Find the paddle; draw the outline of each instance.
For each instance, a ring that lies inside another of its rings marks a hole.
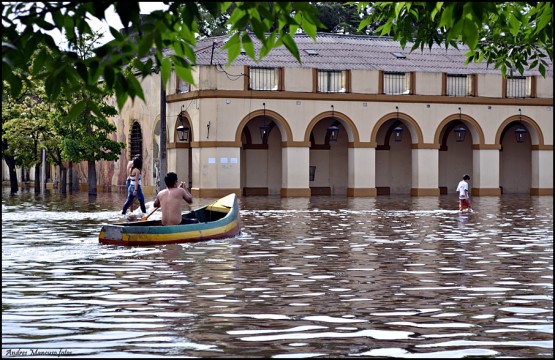
[[[155,209],[148,214],[144,216],[137,221],[142,222],[143,222],[147,220],[151,215],[159,209],[159,207],[156,207]]]

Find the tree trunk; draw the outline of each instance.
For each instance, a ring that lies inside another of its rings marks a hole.
[[[87,161],[88,165],[88,191],[89,195],[96,195],[97,193],[97,177],[95,165],[95,161]]]
[[[78,180],[76,176],[75,175],[73,162],[69,162],[69,184],[68,189],[69,187],[69,193],[71,194],[76,188],[76,186],[78,190]]]
[[[10,194],[14,194],[18,192],[18,182],[17,178],[15,161],[14,157],[9,156],[5,156],[4,159],[8,167],[9,176],[10,180]]]
[[[59,180],[60,178],[59,185],[59,189],[60,193],[65,194],[67,193],[67,169],[62,163],[60,166],[59,164],[59,169],[60,175]]]
[[[35,173],[34,186],[35,192],[36,194],[40,193],[41,189],[40,183],[41,181],[41,172],[40,163],[36,164],[35,165]]]

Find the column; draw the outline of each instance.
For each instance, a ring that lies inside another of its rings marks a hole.
[[[490,149],[473,149],[473,177],[471,180],[472,195],[479,196],[497,196],[501,195],[501,191],[499,187],[499,172],[500,174],[499,165],[500,158],[499,149],[497,145],[490,146]]]
[[[376,196],[375,178],[376,158],[375,148],[365,147],[360,147],[356,148],[348,148],[348,155],[349,162],[348,171],[348,184],[347,195],[353,197],[361,197]]]
[[[412,151],[412,180],[411,195],[416,196],[438,196],[440,193],[438,181],[439,177],[439,148],[432,144],[424,144],[419,148],[414,148]]]
[[[553,195],[553,149],[547,150],[540,150],[532,149],[532,182],[530,192],[531,195]]]
[[[282,182],[281,197],[306,197],[310,196],[309,177],[309,146],[303,146],[301,147],[282,147]]]

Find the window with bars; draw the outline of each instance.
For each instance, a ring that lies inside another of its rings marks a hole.
[[[129,142],[130,146],[130,159],[133,159],[134,155],[138,155],[142,156],[142,133],[141,128],[138,122],[134,122],[131,130]]]
[[[176,74],[176,93],[186,93],[190,91],[190,84],[183,80],[178,76]]]
[[[249,90],[264,90],[273,91],[278,90],[278,68],[258,67],[251,67],[249,70]]]
[[[532,84],[531,77],[521,76],[508,76],[506,80],[506,98],[522,98],[531,97],[532,91]]]
[[[410,94],[410,90],[411,86],[410,81],[411,78],[410,73],[398,72],[383,72],[383,90],[384,94],[395,95],[406,95]]]
[[[346,92],[346,81],[347,77],[346,75],[346,71],[332,70],[318,70],[318,92],[329,93]]]
[[[468,75],[456,74],[447,74],[446,83],[446,96],[473,96],[473,77]]]

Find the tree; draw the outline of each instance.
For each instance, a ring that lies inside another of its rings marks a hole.
[[[501,71],[503,76],[518,71],[521,75],[526,68],[537,69],[545,78],[545,71],[553,57],[553,2],[526,2],[359,2],[358,6],[360,11],[367,11],[371,7],[370,14],[360,24],[359,30],[373,23],[384,23],[376,30],[381,35],[392,35],[394,40],[398,40],[404,48],[408,42],[413,42],[412,51],[436,44],[447,47],[452,46],[457,48],[459,42],[468,45],[467,63],[485,61]]]
[[[318,2],[313,4],[318,12],[318,18],[324,26],[322,27],[318,27],[318,32],[342,33],[347,34],[366,34],[365,28],[360,31],[358,29],[361,19],[358,12],[357,6],[353,4],[346,4],[339,2]]]
[[[40,150],[46,150],[49,160],[60,167],[60,191],[65,193],[67,175],[65,163],[88,161],[89,194],[96,195],[96,161],[101,159],[110,160],[117,160],[125,143],[109,140],[108,135],[116,131],[116,127],[108,121],[107,117],[117,115],[116,109],[104,101],[109,92],[90,93],[83,89],[73,89],[73,96],[66,96],[63,92],[55,101],[48,101],[45,91],[45,85],[41,79],[41,72],[37,71],[37,79],[29,78],[23,84],[21,95],[17,98],[11,97],[10,84],[4,81],[2,103],[3,157],[8,165],[12,193],[17,192],[17,178],[15,172],[15,166],[31,167],[35,165],[35,192],[40,192],[40,166]],[[28,68],[34,68],[38,59],[49,52],[48,48],[40,46],[19,70],[23,72]],[[83,36],[77,53],[84,57],[100,34]],[[90,107],[96,107],[103,116],[98,117],[91,113]]]
[[[43,143],[47,140],[50,135],[48,120],[51,110],[45,96],[43,87],[37,82],[29,81],[18,98],[11,97],[9,91],[9,84],[3,82],[2,111],[2,130],[3,158],[8,166],[10,180],[11,194],[17,193],[18,189],[17,177],[15,171],[16,167],[30,168],[35,166],[35,181],[34,188],[36,193],[40,192],[40,166],[41,161],[40,150],[44,149]]]
[[[14,97],[20,93],[25,77],[15,72],[16,64],[24,62],[39,44],[43,44],[53,51],[40,57],[36,67],[46,67],[47,71],[42,73],[48,95],[54,99],[62,92],[69,94],[79,81],[89,93],[99,93],[99,78],[103,78],[108,89],[113,90],[120,109],[129,97],[145,98],[136,76],[125,72],[124,68],[130,64],[140,70],[142,76],[148,76],[155,70],[161,69],[162,82],[166,85],[173,67],[179,77],[193,84],[192,65],[196,63],[194,49],[199,30],[198,22],[202,20],[204,10],[216,18],[231,10],[227,23],[230,36],[226,43],[229,64],[244,50],[247,55],[256,60],[264,58],[273,48],[285,46],[299,62],[301,57],[292,35],[302,30],[315,40],[317,28],[322,28],[316,8],[311,2],[171,2],[167,10],[155,11],[141,19],[138,1],[96,2],[2,3],[3,33],[11,41],[2,42],[3,77],[10,85]],[[468,61],[487,61],[506,74],[507,69],[522,72],[525,67],[536,68],[544,75],[548,56],[552,61],[553,53],[552,3],[540,2],[517,3],[427,2],[344,2],[349,5],[357,4],[362,16],[359,31],[373,24],[380,24],[379,35],[390,34],[404,46],[409,42],[414,42],[413,50],[438,43],[444,46],[457,46],[457,41],[469,45]],[[93,50],[94,56],[80,59],[73,50],[60,50],[46,31],[56,29],[65,31],[70,47],[75,46],[83,34],[93,34],[86,18],[104,19],[105,10],[112,4],[126,29],[125,33],[109,28],[115,39]],[[262,43],[260,52],[255,54],[251,35]],[[102,116],[99,108],[92,106],[91,111],[97,116]],[[132,38],[128,33],[138,32],[141,36]]]

